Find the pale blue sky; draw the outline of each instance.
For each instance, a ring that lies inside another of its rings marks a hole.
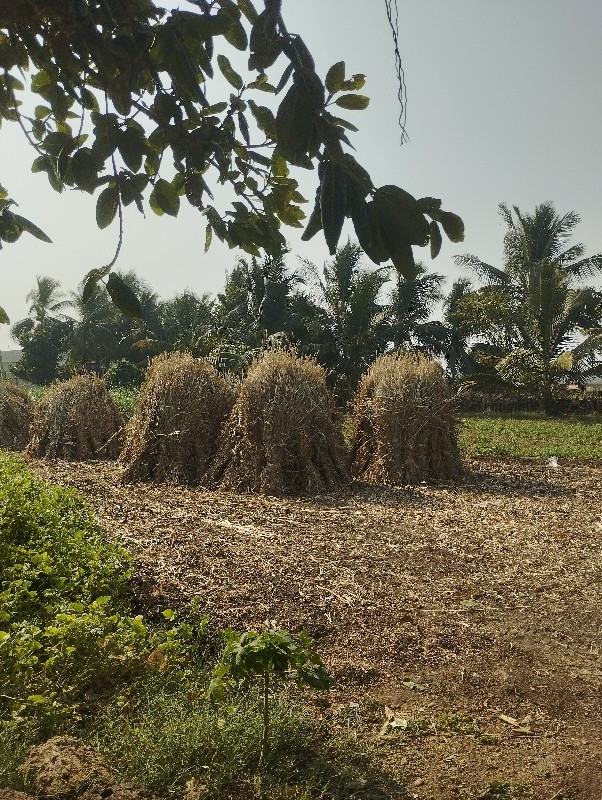
[[[345,59],[348,73],[365,72],[371,104],[366,111],[343,113],[361,129],[351,136],[359,161],[368,168],[376,185],[395,182],[416,196],[441,196],[444,208],[460,214],[466,223],[466,242],[456,246],[446,241],[438,258],[431,262],[426,249],[415,248],[428,267],[453,279],[459,275],[452,261],[453,255],[469,251],[494,264],[500,264],[504,227],[496,211],[501,200],[527,211],[542,201],[553,200],[559,213],[575,210],[583,217],[575,236],[586,245],[588,254],[602,251],[602,162],[600,155],[602,132],[602,57],[599,40],[602,29],[602,3],[591,0],[399,0],[400,45],[407,86],[407,128],[411,141],[400,147],[393,48],[382,0],[283,0],[283,10],[290,31],[301,34],[315,56],[322,76],[333,62]],[[54,239],[54,245],[43,244],[26,235],[0,252],[1,283],[0,302],[14,322],[26,315],[25,297],[39,275],[56,275],[68,292],[88,270],[110,261],[117,241],[117,225],[99,232],[94,223],[94,198],[73,191],[59,195],[50,190],[44,176],[29,173],[33,156],[16,126],[5,123],[0,131],[0,180],[19,203],[19,212],[32,219]],[[200,293],[219,291],[238,254],[220,245],[203,254],[204,225],[199,213],[184,204],[177,220],[148,213],[146,221],[131,207],[126,210],[126,235],[118,268],[138,271],[163,298],[188,288]],[[321,264],[329,256],[321,236],[304,245],[290,228],[291,267],[299,254]],[[316,175],[298,171],[306,197],[312,198]],[[0,326],[0,348],[11,347],[7,326]]]

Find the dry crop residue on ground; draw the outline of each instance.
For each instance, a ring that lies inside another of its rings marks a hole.
[[[88,497],[103,526],[129,549],[135,559],[137,593],[145,608],[181,607],[198,595],[214,626],[251,627],[270,619],[290,630],[306,627],[337,679],[337,687],[317,707],[319,712],[361,739],[375,742],[380,757],[419,800],[474,798],[478,789],[494,780],[531,786],[535,799],[601,800],[602,796],[602,726],[600,721],[602,612],[602,463],[567,462],[554,469],[543,460],[491,459],[472,460],[468,476],[454,484],[389,490],[359,485],[353,494],[289,500],[144,485],[120,486],[116,464],[31,462],[42,477],[77,487]]]

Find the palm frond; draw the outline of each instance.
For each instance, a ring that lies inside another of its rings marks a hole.
[[[583,244],[579,243],[571,246],[562,252],[559,253],[555,259],[558,264],[564,267],[569,265],[576,260],[581,258],[584,254],[585,248]]]
[[[452,314],[456,311],[458,302],[474,289],[470,280],[462,277],[454,282],[450,291],[446,298],[444,300],[443,306],[445,315]]]
[[[515,226],[513,218],[511,213],[506,203],[500,203],[498,207],[499,213],[502,218],[506,224],[510,228],[514,228]]]
[[[478,257],[471,254],[466,254],[453,257],[456,266],[470,269],[480,277],[502,285],[510,282],[510,277],[505,271],[492,266],[480,260]]]
[[[593,277],[601,273],[602,273],[602,254],[597,254],[572,263],[563,264],[563,268],[572,276],[579,279]]]

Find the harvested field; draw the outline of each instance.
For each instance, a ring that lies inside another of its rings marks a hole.
[[[119,468],[111,463],[29,462],[43,478],[75,486],[88,497],[103,526],[129,549],[136,561],[136,592],[141,605],[151,611],[167,606],[181,607],[198,594],[214,626],[255,627],[270,619],[293,630],[305,625],[338,681],[335,689],[315,701],[318,713],[375,747],[379,757],[418,800],[474,800],[487,784],[497,781],[517,787],[507,798],[598,800],[602,797],[601,649],[602,641],[602,462],[565,461],[554,470],[545,459],[484,459],[469,461],[466,475],[453,484],[394,489],[360,485],[351,493],[304,499],[282,499],[156,486],[119,484]],[[531,787],[533,793],[520,795],[520,785]]]

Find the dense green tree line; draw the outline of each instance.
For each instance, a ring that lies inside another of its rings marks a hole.
[[[358,244],[347,242],[320,268],[304,260],[291,269],[292,256],[239,258],[217,298],[185,292],[163,302],[135,273],[119,276],[139,299],[142,312],[139,318],[124,316],[98,288],[84,301],[81,288],[66,298],[56,280],[41,276],[28,296],[30,315],[11,329],[25,352],[16,374],[35,383],[45,383],[70,372],[91,370],[103,375],[113,362],[125,360],[143,368],[154,354],[179,349],[210,359],[221,369],[241,374],[261,348],[293,346],[302,354],[311,354],[326,367],[341,402],[351,395],[359,379],[378,354],[396,349],[417,350],[441,358],[453,380],[466,379],[491,385],[521,387],[537,394],[545,410],[553,411],[555,390],[562,383],[582,383],[602,373],[602,293],[580,281],[602,271],[602,254],[585,258],[583,245],[568,245],[568,238],[579,219],[575,213],[558,216],[551,203],[543,203],[530,215],[500,207],[508,228],[504,243],[504,264],[498,269],[470,255],[457,257],[457,262],[483,278],[478,287],[465,277],[455,283],[446,297],[443,292],[444,276],[429,272],[419,263],[411,279],[393,266],[370,266]],[[434,318],[442,306],[442,319]]]
[[[445,355],[447,326],[427,321],[441,297],[442,276],[430,274],[419,264],[416,277],[409,281],[392,268],[369,268],[359,246],[348,241],[321,270],[306,261],[296,271],[287,267],[285,256],[239,259],[227,278],[223,289],[216,298],[187,291],[163,301],[134,273],[120,274],[120,279],[139,297],[142,311],[140,317],[125,316],[98,289],[84,301],[82,288],[66,297],[56,280],[40,275],[31,294],[30,316],[12,326],[12,333],[23,349],[23,358],[15,370],[17,376],[34,383],[46,383],[73,372],[94,371],[103,375],[112,363],[123,359],[144,367],[150,357],[161,352],[181,349],[212,360],[219,368],[240,373],[262,347],[295,346],[300,353],[313,355],[331,372],[333,384],[342,398],[347,397],[362,373],[378,354],[394,347],[412,347]]]
[[[29,316],[13,325],[12,332],[24,351],[15,374],[34,383],[45,383],[74,372],[93,371],[103,375],[114,361],[127,361],[143,370],[151,357],[165,351],[184,350],[212,360],[219,368],[241,374],[261,348],[294,346],[300,354],[314,355],[327,369],[339,400],[345,401],[377,354],[397,349],[416,350],[441,358],[453,380],[467,379],[484,385],[520,387],[538,395],[543,408],[552,412],[557,386],[568,383],[581,384],[602,373],[602,293],[581,281],[602,271],[602,254],[585,258],[583,245],[568,245],[568,238],[579,219],[574,213],[557,216],[552,203],[543,203],[530,215],[500,207],[509,228],[504,241],[504,264],[498,269],[471,255],[457,256],[456,261],[482,279],[477,287],[467,278],[456,281],[446,297],[443,291],[444,278],[418,263],[411,279],[394,266],[372,266],[357,243],[347,242],[321,268],[304,260],[292,268],[292,255],[239,258],[216,298],[186,291],[163,301],[133,272],[118,277],[139,298],[141,313],[136,317],[124,315],[98,287],[86,298],[83,285],[67,297],[56,280],[42,275],[28,296]]]

